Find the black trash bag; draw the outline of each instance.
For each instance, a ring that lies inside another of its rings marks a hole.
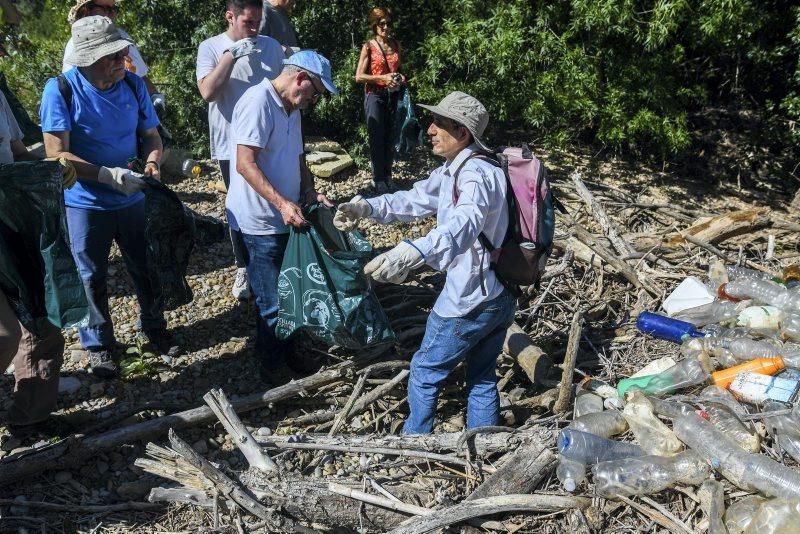
[[[359,349],[396,340],[385,313],[372,289],[368,278],[362,269],[372,255],[372,246],[359,232],[341,232],[333,226],[333,210],[322,205],[316,205],[311,208],[307,215],[310,227],[299,229],[292,227],[283,260],[277,286],[279,305],[276,333],[279,339],[287,339],[300,330],[317,340],[351,349]]]
[[[7,298],[20,322],[37,336],[44,325],[44,321],[48,321],[57,327],[84,326],[88,323],[88,311],[85,291],[70,249],[63,201],[62,168],[57,162],[35,161],[0,165],[0,288]]]
[[[422,144],[422,128],[419,121],[410,98],[410,93],[407,87],[403,87],[400,94],[396,100],[396,107],[394,115],[393,131],[392,138],[395,152],[399,154],[408,154],[417,146]]]
[[[220,241],[225,237],[225,224],[210,217],[200,215],[184,206],[175,192],[161,182],[146,176],[145,201],[145,236],[147,244],[147,271],[157,302],[163,310],[172,310],[193,300],[193,293],[186,280],[189,258],[196,242],[204,245]]]

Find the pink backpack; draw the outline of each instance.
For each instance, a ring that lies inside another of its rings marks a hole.
[[[563,207],[552,194],[545,166],[533,154],[527,144],[520,147],[506,147],[492,157],[478,153],[472,155],[502,168],[507,180],[507,195],[509,222],[507,231],[501,246],[496,249],[482,232],[478,238],[489,253],[491,266],[500,281],[508,288],[517,291],[519,286],[538,285],[551,251],[555,227],[554,207],[558,207],[560,211],[565,212]],[[454,205],[458,198],[456,184],[460,168],[456,171],[453,187]]]

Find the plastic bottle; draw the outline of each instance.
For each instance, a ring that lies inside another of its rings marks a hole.
[[[713,402],[702,402],[701,406],[708,415],[709,419],[714,426],[729,437],[737,444],[745,450],[752,453],[759,453],[761,441],[759,434],[750,431],[746,425],[742,422],[733,410],[724,404]]]
[[[608,409],[622,409],[622,403],[616,388],[598,379],[590,377],[586,377],[581,382],[578,387],[596,394],[604,399],[604,406]]]
[[[625,406],[622,413],[638,443],[648,455],[670,456],[680,452],[683,448],[682,444],[671,430],[654,415],[652,405],[642,392],[637,390],[632,390],[625,394]]]
[[[741,311],[737,318],[737,325],[757,332],[766,335],[770,335],[779,331],[786,317],[786,313],[782,310],[774,306],[750,306]]]
[[[713,479],[708,479],[703,482],[697,493],[701,508],[709,521],[708,534],[728,534],[723,520],[723,516],[725,512],[724,495],[724,488],[721,482]]]
[[[636,325],[639,330],[658,338],[664,339],[678,343],[689,337],[703,337],[705,334],[699,331],[693,324],[683,321],[677,320],[666,316],[644,311],[640,313],[637,319]]]
[[[559,454],[559,462],[556,469],[556,475],[566,491],[570,492],[574,492],[577,488],[586,478],[587,467],[584,463],[567,458]]]
[[[673,318],[679,320],[687,322],[699,327],[709,324],[718,323],[729,320],[738,316],[740,310],[738,305],[733,302],[725,300],[717,300],[713,302],[684,310],[674,315]]]
[[[800,351],[794,351],[790,352],[785,352],[782,356],[784,363],[787,368],[794,369],[800,369]]]
[[[701,400],[713,402],[724,405],[731,409],[737,416],[742,416],[747,414],[747,411],[730,391],[715,385],[709,385],[700,392],[699,399]]]
[[[788,266],[784,268],[782,276],[784,282],[789,289],[798,286],[800,283],[800,265],[796,264]]]
[[[776,279],[772,274],[740,266],[732,266],[730,265],[725,267],[730,281],[745,279],[753,279],[770,281]]]
[[[725,292],[730,295],[737,298],[751,298],[757,301],[780,309],[784,311],[796,313],[800,311],[800,295],[794,293],[787,290],[786,287],[771,281],[754,279],[744,279],[730,282],[725,286]]]
[[[767,495],[785,498],[800,499],[800,473],[777,462],[763,455],[748,453],[738,446],[727,436],[716,428],[708,421],[696,415],[685,415],[674,420],[673,430],[679,438],[692,449],[702,455],[717,470],[738,487],[749,491],[757,490]]]
[[[639,456],[643,456],[644,452],[638,445],[616,441],[573,429],[565,428],[559,434],[557,442],[558,449],[560,454],[572,460],[582,462],[587,465],[592,465],[600,461],[606,461]]]
[[[767,499],[759,495],[747,495],[741,499],[732,503],[728,508],[724,516],[724,523],[730,534],[740,534],[744,532],[752,521],[760,507]]]
[[[800,385],[799,381],[754,373],[746,372],[739,374],[729,386],[730,391],[740,400],[753,404],[760,405],[770,400],[774,400],[786,403],[795,401]]]
[[[705,382],[710,377],[711,365],[706,356],[702,354],[695,358],[686,358],[664,372],[655,375],[633,378],[627,378],[619,381],[617,388],[619,395],[623,396],[628,389],[635,387],[650,395],[658,396],[671,393],[676,390]]]
[[[665,399],[660,399],[656,397],[648,396],[648,399],[652,405],[654,412],[660,415],[674,419],[675,418],[683,415],[695,413],[697,410],[689,404],[674,400]]]
[[[725,369],[711,373],[711,379],[714,384],[722,387],[727,388],[740,373],[747,372],[752,372],[767,375],[774,375],[785,368],[782,358],[777,357],[771,358],[757,358],[730,368]]]
[[[574,403],[574,409],[573,418],[576,419],[582,416],[590,413],[601,412],[603,411],[603,398],[596,394],[578,387]]]
[[[161,169],[164,174],[175,176],[195,177],[199,176],[201,172],[201,168],[198,162],[192,157],[191,153],[186,150],[178,148],[172,148],[164,151],[161,165]]]
[[[800,341],[800,315],[793,313],[791,314],[787,314],[783,319],[781,323],[781,328],[780,335],[783,340],[787,340]],[[800,296],[799,292],[797,296]]]
[[[599,412],[586,414],[573,420],[567,427],[573,429],[605,438],[620,434],[628,430],[628,423],[621,413],[615,410]]]
[[[777,445],[796,461],[800,463],[800,416],[798,416],[797,410],[793,408],[793,412],[789,414],[777,415],[763,418],[763,422],[769,434]],[[782,403],[774,401],[767,401],[763,407],[763,412],[781,411],[786,409],[786,405]]]
[[[681,354],[687,357],[694,357],[704,352],[710,354],[723,366],[730,367],[749,360],[760,357],[773,357],[781,355],[782,348],[779,343],[760,340],[756,341],[748,337],[711,336],[703,338],[694,338],[688,339],[681,345]]]
[[[710,465],[695,451],[686,451],[671,457],[655,456],[645,456],[598,463],[592,469],[593,479],[597,493],[605,497],[647,495],[659,492],[675,485],[698,485],[711,474]]]
[[[770,499],[761,503],[754,515],[752,520],[744,531],[745,534],[796,534],[800,528],[800,501],[788,499]]]

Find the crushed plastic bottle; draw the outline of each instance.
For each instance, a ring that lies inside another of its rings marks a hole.
[[[730,505],[724,515],[724,523],[730,534],[743,534],[755,516],[759,508],[767,499],[759,495],[748,495]]]
[[[769,434],[777,445],[796,461],[800,463],[800,415],[796,406],[791,413],[766,417],[763,418],[763,422]],[[784,411],[787,407],[785,404],[774,401],[767,401],[763,407],[763,412]]]
[[[676,485],[698,485],[711,475],[711,468],[701,455],[693,451],[685,451],[672,457],[654,456],[645,456],[598,463],[591,468],[596,490],[599,495],[607,497],[643,495],[650,495]]]
[[[629,390],[625,396],[625,406],[622,413],[637,441],[645,452],[650,455],[669,456],[676,454],[683,449],[683,445],[670,429],[654,415],[652,405],[642,392],[638,390]]]
[[[778,307],[766,305],[750,306],[741,311],[737,318],[737,325],[763,335],[770,335],[779,331],[786,317],[786,313]]]
[[[751,521],[744,531],[744,534],[796,534],[800,528],[800,501],[789,499],[771,499],[762,502],[756,511]]]
[[[730,265],[725,267],[729,281],[751,279],[771,281],[775,278],[772,274],[740,266],[732,266]]]
[[[738,316],[741,310],[739,304],[725,300],[717,300],[710,303],[687,309],[673,315],[674,319],[687,322],[699,327],[711,324],[719,323],[730,320]]]
[[[737,298],[751,298],[762,303],[779,309],[787,312],[794,313],[800,312],[800,295],[794,293],[787,290],[785,286],[771,281],[758,279],[740,279],[727,283],[725,289],[727,294]]]
[[[751,431],[739,418],[733,410],[724,404],[715,402],[701,402],[701,406],[708,415],[710,421],[716,428],[724,433],[745,450],[752,453],[756,453],[760,452],[761,439],[757,433]]]
[[[581,483],[586,479],[587,467],[583,462],[572,460],[559,454],[559,462],[556,469],[556,475],[566,491],[570,492],[574,492]]]
[[[774,375],[785,368],[782,358],[778,357],[770,358],[757,358],[733,367],[711,373],[711,379],[714,384],[722,387],[727,388],[740,373],[747,372],[752,372],[767,375]]]
[[[596,394],[578,387],[574,403],[574,407],[573,420],[587,414],[603,411],[603,398]]]
[[[701,508],[709,520],[708,534],[727,534],[727,530],[724,523],[723,518],[725,512],[724,495],[724,489],[722,483],[713,479],[708,479],[703,482],[697,493],[700,503]]]
[[[622,409],[622,404],[617,389],[601,380],[591,377],[586,377],[581,382],[578,387],[596,394],[604,399],[604,405],[606,409]]]
[[[695,413],[697,410],[692,406],[686,403],[680,401],[668,399],[661,399],[651,396],[647,396],[648,399],[652,405],[655,413],[673,419],[680,416]]]
[[[743,416],[747,414],[747,411],[730,391],[715,385],[709,385],[701,391],[698,399],[723,404],[729,408],[738,416]]]
[[[669,394],[678,389],[702,383],[709,379],[712,368],[707,356],[701,354],[696,358],[687,358],[679,362],[674,366],[659,374],[642,377],[622,379],[618,383],[617,390],[622,397],[628,389],[635,387],[641,390],[648,395],[659,396]]]
[[[628,430],[629,427],[625,417],[618,411],[614,410],[609,411],[589,413],[575,419],[566,427],[605,438],[609,438],[615,435],[623,433]]]
[[[748,491],[756,490],[770,496],[796,499],[800,498],[800,473],[765,456],[746,452],[723,433],[717,429],[708,421],[697,415],[685,415],[674,420],[673,430],[680,440],[705,458],[717,470],[735,485]]]
[[[641,447],[635,444],[616,441],[573,429],[565,428],[559,434],[557,442],[558,449],[560,454],[572,460],[582,462],[586,465],[592,465],[601,461],[607,461],[631,457],[641,456],[645,454]]]

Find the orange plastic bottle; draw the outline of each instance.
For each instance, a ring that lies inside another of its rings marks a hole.
[[[716,385],[726,388],[733,382],[737,375],[744,372],[753,372],[766,375],[774,375],[786,367],[781,357],[774,357],[772,358],[757,358],[736,366],[711,373],[712,382]]]

